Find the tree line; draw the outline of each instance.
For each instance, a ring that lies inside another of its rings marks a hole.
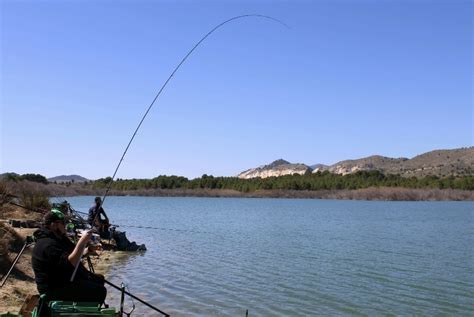
[[[447,189],[474,190],[474,176],[452,176],[446,177],[428,176],[421,178],[411,177],[409,178],[390,174],[386,175],[377,170],[372,171],[361,171],[351,174],[343,175],[331,173],[327,171],[314,173],[309,172],[303,175],[296,174],[277,177],[242,179],[235,177],[216,177],[205,174],[198,178],[190,179],[180,176],[169,176],[163,175],[150,179],[118,179],[112,182],[111,188],[118,191],[152,189],[217,189],[234,190],[247,193],[262,190],[305,190],[309,191],[324,190],[351,190],[375,187],[384,187],[420,189]],[[26,180],[44,184],[48,184],[47,178],[39,174],[26,174],[20,175],[13,173],[2,174],[2,179],[10,181],[19,181]],[[76,185],[94,189],[105,189],[112,180],[110,176],[96,180]],[[68,182],[67,186],[72,185]]]
[[[167,176],[163,175],[150,179],[118,179],[113,182],[111,188],[117,190],[160,189],[228,189],[243,192],[251,192],[259,190],[338,190],[342,189],[349,190],[376,187],[397,187],[417,189],[447,189],[474,190],[474,176],[445,177],[429,176],[421,178],[412,177],[408,178],[397,175],[386,175],[378,171],[359,171],[352,174],[342,175],[325,172],[307,173],[303,175],[296,174],[277,177],[242,179],[235,177],[216,177],[204,174],[200,178],[190,179],[180,176]],[[112,179],[108,177],[91,182],[90,186],[97,189],[105,188]]]
[[[0,175],[2,180],[11,181],[15,181],[15,182],[24,180],[38,183],[47,184],[48,184],[48,181],[46,177],[40,174],[30,174],[32,173],[24,174],[20,175],[15,173],[5,173]]]

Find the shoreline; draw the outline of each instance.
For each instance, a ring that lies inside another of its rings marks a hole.
[[[392,187],[370,187],[370,188],[351,190],[320,190],[316,191],[300,190],[260,190],[253,192],[240,192],[235,190],[215,189],[144,189],[120,191],[118,190],[111,190],[108,196],[132,196],[155,197],[201,197],[236,198],[265,198],[306,199],[356,200],[377,201],[474,201],[474,191],[451,189],[416,189]],[[103,194],[103,190],[95,190],[69,186],[70,187],[59,186],[55,188],[50,188],[49,196],[61,197],[80,196],[99,196]]]
[[[474,190],[427,188],[385,187],[369,187],[360,189],[333,189],[311,190],[297,190],[279,189],[248,191],[247,192],[230,189],[212,189],[206,188],[186,189],[182,188],[166,189],[157,188],[126,190],[111,189],[108,194],[110,196],[133,196],[156,197],[211,197],[234,198],[276,198],[299,199],[320,199],[343,200],[392,201],[474,201]],[[45,184],[28,181],[23,181],[19,182],[6,182],[5,185],[12,192],[23,192],[26,190],[39,193],[45,196],[52,197],[93,196],[100,196],[104,194],[105,188],[95,188],[81,183],[67,184],[55,184],[53,183]]]

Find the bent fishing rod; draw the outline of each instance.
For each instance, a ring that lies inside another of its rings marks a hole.
[[[223,26],[228,23],[239,19],[252,17],[266,19],[278,23],[284,27],[289,28],[289,26],[283,22],[275,18],[269,16],[257,14],[244,14],[246,15],[241,15],[230,18],[219,24],[212,29],[199,40],[187,53],[177,65],[174,69],[161,87],[142,117],[132,135],[117,165],[109,183],[108,184],[104,195],[102,199],[102,204],[104,203],[107,196],[111,188],[112,184],[119,169],[123,160],[131,145],[136,135],[145,119],[159,97],[172,78],[175,74],[188,58],[196,49],[199,45],[207,39],[210,35]]]
[[[253,17],[258,18],[266,19],[280,24],[289,29],[288,25],[277,19],[269,16],[257,14],[248,14],[244,15],[241,15],[230,18],[219,24],[212,29],[199,40],[187,53],[177,65],[174,69],[161,87],[142,117],[132,135],[120,159],[110,180],[108,184],[105,192],[100,206],[98,204],[96,214],[92,223],[95,223],[99,214],[99,208],[104,204],[116,175],[120,167],[123,160],[140,128],[148,114],[158,99],[161,94],[172,78],[188,58],[196,49],[199,45],[203,42],[213,33],[218,29],[230,22],[240,19]],[[74,271],[75,273],[77,269],[80,262],[79,260]],[[73,280],[75,274],[70,279]]]

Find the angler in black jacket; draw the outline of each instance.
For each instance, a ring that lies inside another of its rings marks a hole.
[[[109,229],[110,225],[109,219],[102,206],[102,201],[100,197],[96,197],[94,205],[89,209],[88,222],[93,228],[97,229],[99,234],[101,238],[106,239],[110,239],[111,237]]]
[[[58,210],[53,210],[47,213],[44,219],[43,227],[35,231],[34,235],[36,242],[32,255],[32,264],[35,275],[35,279],[39,293],[47,295],[48,300],[79,301],[86,301],[103,303],[106,296],[106,290],[103,277],[90,272],[80,263],[73,282],[70,281],[76,265],[80,261],[84,249],[91,238],[92,234],[90,231],[84,234],[75,245],[68,239],[65,228],[64,215]]]

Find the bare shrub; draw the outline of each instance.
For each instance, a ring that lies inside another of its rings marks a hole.
[[[21,237],[12,229],[0,222],[0,272],[4,275],[10,267],[11,263],[8,255],[10,251],[18,252],[21,247],[23,242]]]
[[[2,205],[6,204],[9,200],[9,194],[7,183],[3,181],[0,181],[0,205]]]
[[[51,207],[49,201],[49,193],[46,186],[47,185],[26,181],[17,182],[9,181],[6,182],[5,181],[0,189],[1,191],[2,187],[5,192],[4,196],[5,198],[5,203],[10,202],[20,205],[26,208],[25,211],[34,211],[43,212],[49,210]]]
[[[2,181],[0,183],[0,219],[4,219],[9,215],[14,212],[16,208],[13,205],[9,204],[14,198],[12,197],[10,187],[8,186],[8,182]]]

